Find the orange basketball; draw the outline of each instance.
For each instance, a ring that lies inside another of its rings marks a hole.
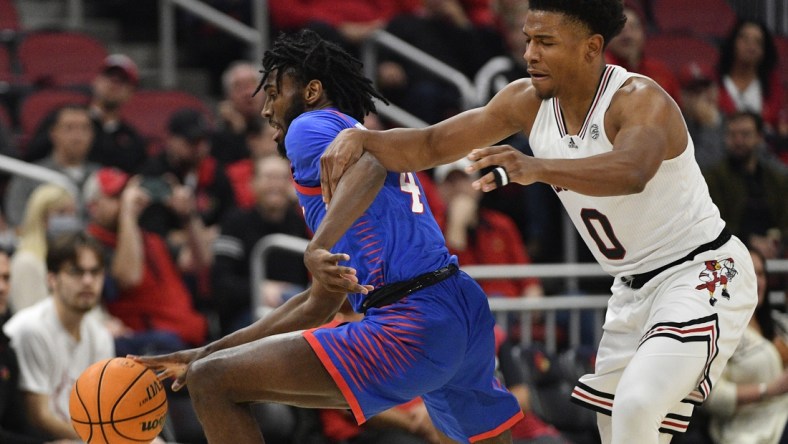
[[[71,392],[69,409],[73,427],[82,440],[90,444],[149,443],[161,432],[165,421],[168,407],[164,387],[153,372],[143,365],[126,358],[111,358],[94,363],[79,376]]]

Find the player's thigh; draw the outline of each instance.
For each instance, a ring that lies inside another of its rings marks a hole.
[[[187,382],[190,389],[209,390],[218,391],[235,402],[250,402],[261,401],[278,402],[305,407],[347,408],[347,403],[336,385],[300,332],[295,332],[270,337],[239,346],[219,351],[195,362],[189,370]]]

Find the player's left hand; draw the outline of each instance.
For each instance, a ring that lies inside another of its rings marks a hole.
[[[186,385],[186,378],[190,365],[197,360],[210,354],[204,346],[163,355],[151,356],[139,356],[127,355],[127,357],[146,366],[155,372],[159,380],[164,380],[170,378],[175,378],[172,387],[173,391],[177,391]]]
[[[339,265],[339,262],[345,262],[351,259],[347,254],[340,253],[334,254],[327,250],[320,248],[307,248],[304,255],[304,262],[312,276],[314,280],[320,282],[325,289],[331,292],[350,293],[359,293],[366,294],[375,287],[367,285],[360,285],[357,278],[355,269],[351,267]]]
[[[342,176],[351,166],[357,162],[364,152],[363,147],[363,134],[364,130],[353,128],[342,130],[324,152],[320,158],[321,178],[321,187],[323,196],[323,200],[326,204],[330,203],[333,194]]]
[[[508,182],[516,182],[523,185],[528,185],[535,182],[533,163],[533,158],[522,153],[516,149],[509,145],[501,145],[475,149],[466,157],[473,162],[466,170],[470,174],[491,166],[499,166],[503,168],[508,177]],[[488,192],[498,188],[495,179],[495,175],[491,172],[473,182],[474,189]]]

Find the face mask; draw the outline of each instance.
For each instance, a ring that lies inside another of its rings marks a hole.
[[[81,220],[75,215],[53,215],[47,219],[47,236],[51,239],[63,234],[78,232],[82,230],[83,224]]]

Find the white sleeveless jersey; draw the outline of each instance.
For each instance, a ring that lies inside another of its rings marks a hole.
[[[682,154],[675,158],[663,161],[656,174],[641,193],[622,196],[598,197],[584,195],[568,190],[554,188],[580,234],[604,270],[612,275],[626,276],[650,271],[682,257],[697,247],[716,238],[725,225],[710,197],[707,186],[694,157],[694,146],[688,133],[688,145]],[[613,147],[605,132],[604,117],[615,93],[633,74],[618,66],[607,65],[588,113],[578,134],[568,135],[558,99],[547,99],[542,102],[528,139],[535,156],[541,158],[577,159],[609,152]]]

